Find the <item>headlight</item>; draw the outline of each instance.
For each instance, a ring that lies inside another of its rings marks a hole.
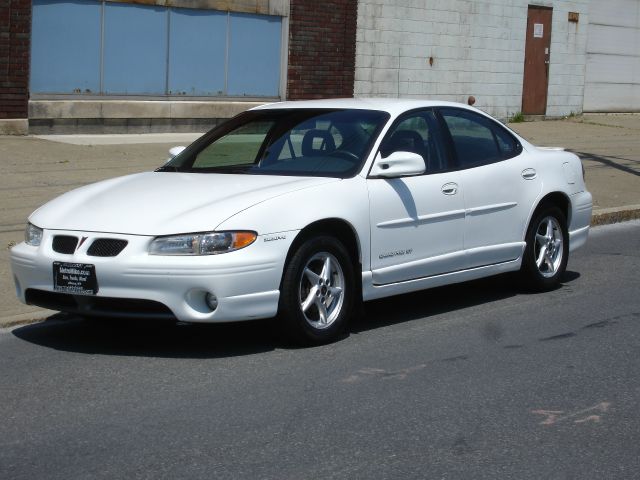
[[[217,232],[186,234],[170,236],[157,237],[151,244],[149,253],[153,255],[208,255],[226,253],[243,248],[254,242],[257,237],[256,232],[246,231],[239,231],[237,232]]]
[[[25,230],[25,241],[28,245],[35,246],[39,246],[41,242],[43,234],[43,230],[30,223],[28,223]]]

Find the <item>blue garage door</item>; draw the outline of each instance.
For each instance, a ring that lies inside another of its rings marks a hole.
[[[50,0],[35,0],[32,19],[32,49],[31,53],[30,86],[32,92],[96,93],[100,92],[101,10],[101,3],[88,1],[62,2]]]
[[[257,15],[239,14],[230,17],[229,42],[228,48],[229,54],[228,77],[229,88],[227,92],[231,95],[244,95],[269,96],[271,92],[278,91],[280,79],[280,71],[270,67],[280,64],[280,41],[272,41],[281,35],[281,22],[279,17],[270,17]],[[265,38],[271,41],[263,42],[259,40]]]
[[[169,61],[169,93],[181,95],[225,95],[226,76],[225,67],[228,17],[227,13],[196,10],[180,9],[171,12],[170,29],[171,47]]]
[[[37,94],[170,95],[236,97],[278,97],[281,83],[282,45],[282,18],[277,16],[253,15],[194,9],[172,8],[100,1],[34,0],[33,11],[31,71],[31,92]]]

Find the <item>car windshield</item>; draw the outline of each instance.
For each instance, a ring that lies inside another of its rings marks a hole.
[[[361,168],[374,140],[389,117],[387,113],[379,111],[350,109],[346,110],[306,109],[272,109],[246,112],[207,133],[156,171],[169,171],[203,173],[238,173],[249,174],[323,176],[345,178],[355,175]]]

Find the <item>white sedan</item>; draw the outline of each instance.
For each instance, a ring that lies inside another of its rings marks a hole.
[[[561,149],[534,146],[480,110],[457,103],[382,99],[348,99],[277,103],[252,109],[211,130],[155,171],[121,177],[77,188],[42,206],[29,217],[25,241],[11,249],[11,262],[18,298],[25,303],[88,316],[173,318],[188,322],[222,322],[277,317],[287,333],[302,343],[319,343],[333,340],[348,322],[359,302],[517,270],[532,289],[545,290],[556,286],[566,268],[569,252],[586,243],[593,201],[585,186],[580,158]]]

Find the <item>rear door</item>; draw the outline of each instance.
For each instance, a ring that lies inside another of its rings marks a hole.
[[[460,180],[464,194],[465,222],[464,231],[465,269],[515,260],[522,254],[524,243],[524,233],[529,214],[542,188],[533,156],[524,151],[517,139],[504,127],[497,122],[483,115],[466,109],[442,108],[439,112],[446,125],[460,173]]]

